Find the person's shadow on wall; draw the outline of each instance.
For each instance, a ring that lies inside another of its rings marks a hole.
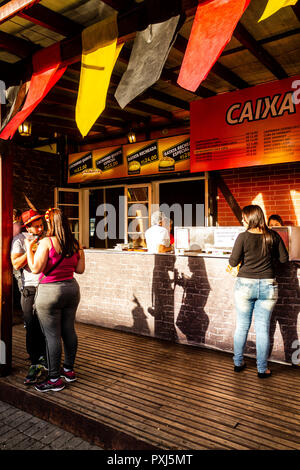
[[[299,281],[297,275],[297,270],[300,266],[300,262],[290,262],[279,268],[276,277],[278,284],[278,300],[271,317],[270,330],[270,353],[271,355],[274,345],[274,336],[277,324],[278,322],[284,345],[285,361],[288,363],[292,363],[292,355],[298,347],[297,343],[295,347],[295,341],[299,340],[297,328],[297,323],[300,310],[300,294]],[[274,350],[274,355],[277,353]]]
[[[204,260],[200,257],[190,257],[188,259],[188,263],[189,269],[192,274],[189,278],[183,275],[181,276],[176,276],[176,284],[183,287],[183,293],[182,304],[176,321],[176,325],[183,334],[185,335],[188,342],[205,344],[206,340],[206,334],[209,324],[209,318],[204,310],[210,291],[210,285],[208,281]]]
[[[141,334],[146,335],[150,335],[150,330],[148,324],[148,320],[143,308],[136,296],[133,293],[133,297],[132,301],[135,305],[131,313],[132,313],[133,323],[131,327],[123,326],[125,325],[119,325],[115,326],[116,329],[120,329],[123,331]]]
[[[148,307],[148,311],[154,318],[154,335],[159,338],[174,341],[178,340],[176,329],[174,323],[174,268],[176,257],[171,254],[166,255],[155,255],[155,263],[153,272],[152,287],[152,307]]]

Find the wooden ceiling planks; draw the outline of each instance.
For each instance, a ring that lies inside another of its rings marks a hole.
[[[109,88],[106,108],[90,135],[103,132],[107,136],[107,129],[119,129],[120,133],[131,122],[139,123],[142,127],[151,126],[159,120],[166,125],[173,125],[179,122],[175,115],[179,112],[188,113],[190,101],[198,97],[204,98],[216,95],[217,93],[240,89],[257,84],[299,73],[300,65],[293,63],[297,55],[288,40],[295,43],[299,37],[299,4],[292,8],[285,9],[284,16],[290,18],[289,24],[279,24],[278,20],[272,20],[266,27],[253,20],[257,14],[257,7],[262,5],[256,0],[252,1],[243,21],[239,23],[234,33],[234,37],[212,69],[206,80],[201,84],[196,92],[192,93],[178,87],[177,79],[192,23],[192,19],[198,4],[198,0],[182,0],[182,6],[187,15],[187,19],[178,36],[158,82],[122,110],[118,106],[114,96],[115,89],[128,63],[130,55],[130,39],[134,38],[140,10],[142,3],[131,0],[112,0],[101,2],[120,12],[118,17],[119,35],[119,42],[127,42],[120,55]],[[21,12],[19,16],[35,25],[61,35],[65,38],[61,42],[61,50],[64,63],[69,65],[68,71],[49,95],[50,99],[45,101],[33,114],[35,118],[51,116],[51,126],[55,127],[54,112],[63,122],[57,121],[57,129],[69,129],[72,123],[72,133],[77,136],[75,120],[75,110],[80,72],[81,46],[81,31],[86,25],[80,16],[71,16],[74,9],[79,12],[86,7],[93,4],[92,0],[84,2],[66,2],[66,8],[61,9],[61,3],[50,0],[45,0],[45,5],[36,4]],[[31,56],[38,46],[13,34],[5,36],[0,36],[0,48],[23,59],[16,64],[6,76],[17,78],[27,65],[27,74],[30,74]],[[27,38],[31,38],[31,29],[26,27]],[[187,120],[180,120],[185,126]],[[203,3],[207,0],[199,0]]]

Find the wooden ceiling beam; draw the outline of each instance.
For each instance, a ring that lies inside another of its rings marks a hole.
[[[189,102],[183,100],[175,97],[169,94],[167,94],[151,87],[151,88],[147,90],[147,97],[164,103],[168,105],[187,110],[189,111],[190,107]],[[143,94],[142,96],[141,94],[142,98],[143,100]]]
[[[48,126],[55,127],[57,132],[61,132],[61,128],[77,131],[78,129],[75,122],[72,122],[72,120],[61,118],[45,116],[34,114],[33,113],[30,117],[31,121],[39,124],[43,124]],[[105,126],[98,124],[95,123],[92,128],[91,131],[100,132],[107,132]]]
[[[25,58],[33,54],[37,50],[39,49],[39,46],[34,45],[33,43],[24,39],[14,36],[0,30],[0,49],[11,53],[21,58]]]
[[[289,77],[283,68],[272,55],[267,52],[253,37],[241,23],[239,22],[233,34],[235,38],[249,50],[278,80]]]
[[[167,124],[157,124],[151,127],[151,132],[155,132],[160,131],[166,129],[180,129],[184,133],[189,131],[190,127],[190,123],[186,121],[182,120],[176,120],[175,122]],[[108,136],[86,136],[81,143],[83,145],[87,145],[91,143],[97,142],[102,142],[108,140]],[[109,140],[119,139],[127,136],[125,133],[109,133]],[[143,136],[145,133],[145,129],[138,129],[140,130],[135,129],[136,135],[142,134]]]
[[[152,115],[159,116],[163,117],[167,119],[173,119],[173,114],[169,111],[164,110],[160,108],[144,103],[138,102],[135,100],[128,104],[126,108],[134,109]],[[63,77],[56,83],[55,90],[59,90],[66,91],[73,94],[77,95],[78,91],[78,84]],[[117,104],[117,103],[112,93],[108,93],[107,99],[110,101],[106,102],[109,104],[111,100]]]
[[[138,111],[146,113],[151,116],[159,116],[169,120],[173,120],[173,114],[169,111],[154,106],[147,103],[139,102],[135,100],[127,104],[126,108],[130,108]]]
[[[11,0],[4,5],[0,6],[0,24],[1,24],[15,16],[25,9],[40,1],[41,0]]]
[[[39,122],[39,121],[34,118],[32,122],[32,135],[37,136],[49,137],[54,136],[54,133],[66,135],[78,141],[82,140],[82,137],[78,129],[72,129],[74,128],[65,127],[61,122],[59,126],[53,122],[49,122],[49,126]]]
[[[24,10],[17,15],[33,23],[60,34],[66,37],[70,36],[74,36],[80,33],[84,28],[82,25],[71,20],[67,17],[59,13],[55,12],[50,9],[43,6],[43,5],[38,4]]]
[[[51,105],[58,105],[64,107],[69,107],[73,109],[76,106],[77,98],[75,95],[72,96],[65,93],[60,93],[55,89],[49,93],[43,101],[44,104]],[[126,110],[124,111],[120,109],[114,108],[110,108],[108,113],[105,109],[101,115],[104,119],[105,117],[109,118],[110,117],[122,120],[126,122],[130,121],[131,122],[145,122],[149,119],[142,115],[131,113]]]
[[[227,67],[220,63],[221,62],[216,62],[212,68],[211,71],[212,72],[220,78],[224,80],[238,89],[243,89],[249,87],[250,85],[238,75]]]
[[[75,110],[62,106],[55,104],[45,104],[43,101],[36,109],[32,115],[42,115],[52,117],[54,118],[58,116],[63,119],[70,120],[76,126],[75,117]],[[119,128],[123,128],[127,126],[126,122],[115,119],[105,118],[101,115],[101,117],[95,122],[98,124],[104,126],[110,126]]]

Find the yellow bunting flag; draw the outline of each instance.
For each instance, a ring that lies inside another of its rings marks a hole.
[[[89,131],[102,112],[105,108],[107,92],[113,68],[123,45],[117,45],[118,32],[117,21],[117,16],[116,14],[85,29],[82,33],[82,59],[80,80],[76,108],[76,123],[83,137],[87,135]]]
[[[291,6],[296,4],[298,0],[268,0],[268,2],[264,11],[261,17],[258,22],[259,22],[268,18],[282,8],[287,6]]]

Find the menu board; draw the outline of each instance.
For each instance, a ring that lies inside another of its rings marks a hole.
[[[156,167],[156,163],[159,159],[158,154],[158,147],[156,141],[153,141],[145,143],[138,143],[128,146],[124,146],[124,153],[126,157],[127,163],[127,169],[128,175],[132,175],[149,174],[155,173]]]
[[[83,152],[69,155],[69,164],[68,183],[78,183],[101,180],[138,176],[185,171],[189,171],[190,167],[190,141],[188,135],[181,135],[172,137],[126,145],[122,146],[97,149],[90,152]]]
[[[243,90],[224,94],[191,103],[191,172],[207,171],[267,164],[300,161],[300,125],[299,96],[300,76],[290,77],[290,78],[253,87]]]

